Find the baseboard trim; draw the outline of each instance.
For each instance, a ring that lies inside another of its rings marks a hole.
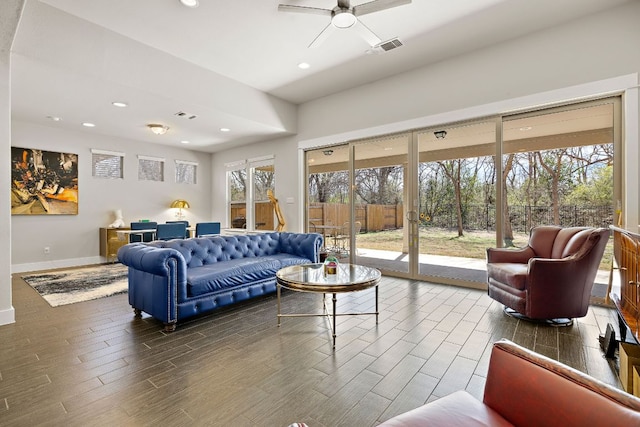
[[[13,264],[11,267],[11,274],[38,271],[62,268],[66,268],[97,264],[106,263],[106,258],[99,256],[95,256],[93,257],[49,261],[32,263],[18,264]]]
[[[15,323],[15,310],[12,305],[9,309],[4,310],[0,310],[0,325],[3,325]]]

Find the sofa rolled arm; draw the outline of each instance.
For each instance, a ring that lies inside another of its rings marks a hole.
[[[162,276],[168,276],[171,274],[170,269],[170,265],[176,265],[178,270],[186,271],[186,263],[182,255],[179,251],[171,248],[160,248],[154,247],[141,243],[128,244],[120,248],[117,253],[118,259],[121,263],[129,267],[152,274]],[[174,263],[167,262],[171,258],[176,258]]]
[[[593,378],[573,368],[504,339],[494,344],[491,355],[483,399],[484,403],[502,415],[506,420],[514,425],[610,426],[626,426],[637,425],[640,421],[640,399]]]
[[[185,259],[178,250],[171,248],[156,247],[143,243],[133,243],[121,247],[118,252],[118,258],[121,263],[129,267],[128,281],[129,293],[129,302],[137,314],[143,311],[151,315],[164,323],[166,332],[173,330],[178,319],[178,300],[184,300],[187,295],[186,277],[187,271]]]
[[[323,243],[323,238],[321,234],[317,233],[295,233],[281,232],[279,243],[281,251],[294,255],[305,257],[315,263],[319,262],[319,253]]]

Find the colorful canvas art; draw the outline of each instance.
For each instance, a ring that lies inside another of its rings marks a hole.
[[[68,214],[78,214],[78,154],[55,152],[25,148],[11,147],[12,172],[11,183],[11,211],[13,215]]]

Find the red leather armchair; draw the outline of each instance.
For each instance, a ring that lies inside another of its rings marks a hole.
[[[465,391],[458,391],[383,422],[379,427],[496,426],[552,426],[627,427],[640,425],[640,399],[606,384],[575,369],[527,349],[507,340],[501,340],[493,344],[482,403]]]
[[[539,226],[531,230],[528,246],[519,249],[491,248],[487,249],[487,267],[488,295],[493,299],[505,305],[505,312],[514,316],[534,320],[541,320],[560,325],[570,325],[573,318],[586,316],[594,280],[609,237],[609,230],[604,228]]]

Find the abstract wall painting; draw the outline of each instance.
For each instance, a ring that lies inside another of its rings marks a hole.
[[[11,209],[12,215],[78,215],[78,154],[47,151],[35,149],[11,147]]]

